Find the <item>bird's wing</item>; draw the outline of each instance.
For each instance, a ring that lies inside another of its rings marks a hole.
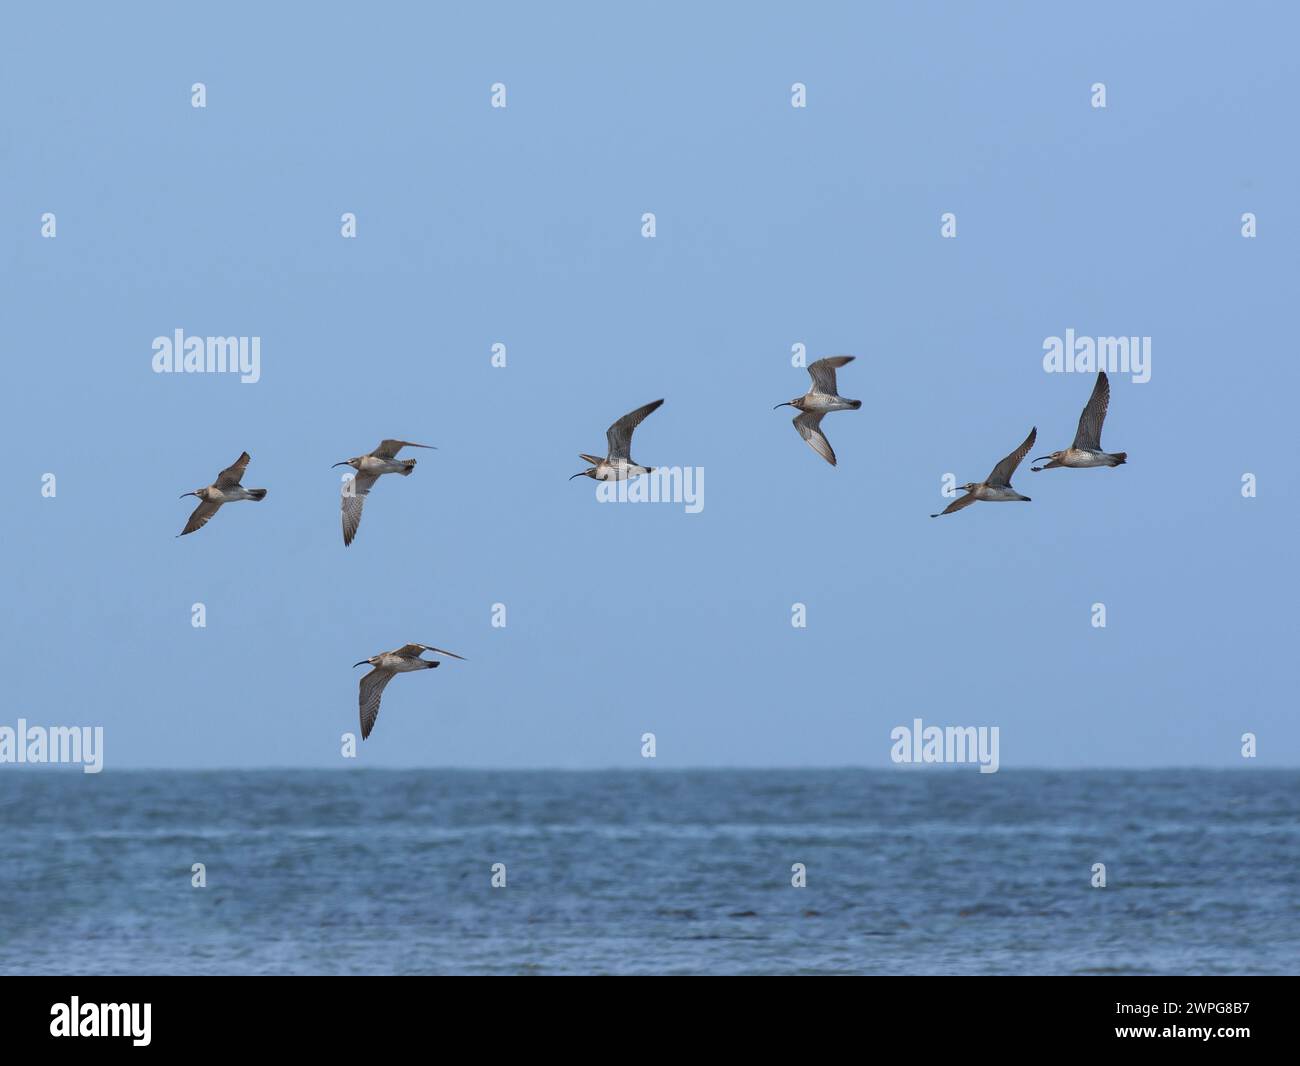
[[[937,514],[931,515],[931,517],[937,517],[955,512],[975,502],[977,498],[971,493],[956,499],[941,512]]]
[[[181,536],[191,533],[203,527],[220,507],[222,503],[206,500],[202,500],[192,513],[182,532]]]
[[[435,446],[429,446],[401,440],[385,439],[371,453],[374,457],[392,460],[403,447],[416,447],[436,450]]]
[[[837,465],[836,456],[829,442],[819,426],[825,412],[802,412],[793,419],[793,424],[800,435],[817,453],[833,466]]]
[[[814,362],[807,367],[814,383],[811,392],[837,396],[836,369],[843,366],[852,361],[856,357],[850,356],[834,356],[820,359]]]
[[[359,473],[346,483],[341,491],[341,519],[345,546],[350,545],[357,532],[361,518],[365,497],[370,491],[379,475]],[[346,491],[349,484],[352,492]]]
[[[630,459],[630,444],[634,429],[651,413],[661,406],[665,400],[658,399],[624,415],[607,429],[608,459]]]
[[[1108,408],[1110,393],[1108,379],[1105,371],[1100,371],[1094,389],[1081,415],[1073,447],[1079,449],[1100,450],[1100,439],[1102,427]]]
[[[444,649],[440,649],[432,646],[420,644],[409,644],[393,653],[402,656],[418,657],[422,651],[429,651],[465,661],[464,657],[448,651]]]
[[[233,464],[220,472],[215,483],[217,488],[231,488],[239,485],[246,468],[250,461],[250,455],[245,451]]]
[[[393,671],[376,668],[361,678],[359,686],[359,700],[360,722],[363,740],[367,738],[373,729],[379,710],[383,690],[394,675]]]
[[[1033,427],[1025,440],[1017,449],[998,463],[985,481],[989,484],[994,485],[1009,486],[1010,480],[1016,469],[1036,440],[1036,427]]]

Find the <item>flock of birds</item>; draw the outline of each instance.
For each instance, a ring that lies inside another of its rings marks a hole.
[[[358,530],[365,498],[383,474],[398,473],[408,477],[416,465],[416,459],[397,459],[398,452],[407,447],[431,448],[435,446],[385,438],[372,452],[336,463],[334,467],[346,465],[357,471],[343,486],[341,494],[341,518],[344,544],[350,546]],[[367,739],[374,727],[384,689],[395,674],[438,667],[442,661],[423,659],[421,653],[428,651],[464,661],[464,656],[428,645],[415,643],[359,661],[353,667],[368,664],[373,668],[361,678],[359,686],[359,711],[362,739]],[[221,471],[212,485],[181,495],[196,496],[200,501],[179,537],[192,533],[203,527],[224,504],[244,500],[262,501],[268,493],[265,488],[245,489],[240,482],[251,459],[246,450],[232,465]]]
[[[833,466],[837,463],[835,454],[821,427],[822,418],[829,412],[860,409],[862,401],[843,398],[838,395],[836,371],[853,360],[854,356],[834,356],[818,360],[807,366],[813,385],[806,395],[776,406],[792,406],[800,412],[793,420],[794,427],[815,452]],[[1108,453],[1102,450],[1100,441],[1102,426],[1109,406],[1110,390],[1106,372],[1100,371],[1090,397],[1081,415],[1072,446],[1032,461],[1050,460],[1043,466],[1030,467],[1033,472],[1057,468],[1115,467],[1127,461],[1127,452]],[[1018,448],[999,462],[984,481],[956,486],[966,493],[931,518],[954,513],[976,502],[1030,502],[1030,498],[1019,493],[1011,486],[1010,478],[1036,441],[1037,431],[1034,426]]]
[[[1108,378],[1104,371],[1100,371],[1089,399],[1080,417],[1074,441],[1070,447],[1032,461],[1050,460],[1043,466],[1031,466],[1033,472],[1056,468],[1114,467],[1127,462],[1127,452],[1108,453],[1102,450],[1100,442],[1102,426],[1108,409],[1110,393]],[[995,502],[1018,501],[1029,502],[1030,498],[1015,491],[1010,482],[1011,477],[1036,440],[1037,430],[1033,426],[1027,437],[1018,448],[999,462],[984,481],[957,486],[968,494],[957,498],[942,511],[930,517],[938,517],[958,511],[977,501]]]
[[[791,406],[799,412],[792,424],[809,446],[832,466],[838,465],[835,453],[820,426],[826,413],[860,409],[863,401],[840,397],[835,372],[856,357],[840,355],[820,359],[807,366],[813,385],[806,394],[775,406]],[[401,449],[435,447],[402,440],[385,439],[371,452],[333,464],[350,467],[357,473],[342,485],[341,518],[344,546],[350,545],[358,532],[364,501],[382,474],[411,475],[417,460],[397,458]],[[1100,444],[1102,426],[1108,409],[1110,392],[1107,376],[1102,370],[1081,416],[1072,446],[1032,461],[1050,460],[1043,466],[1031,466],[1032,472],[1056,468],[1114,467],[1127,462],[1127,452],[1105,453]],[[439,667],[440,661],[421,658],[425,650],[465,661],[463,656],[425,644],[413,643],[354,663],[373,666],[359,684],[359,708],[363,741],[374,728],[384,687],[396,674]],[[606,457],[578,453],[588,467],[568,480],[584,476],[599,481],[619,481],[654,471],[630,458],[633,430],[665,402],[661,398],[625,414],[608,428]],[[225,503],[245,500],[262,501],[268,493],[264,488],[247,489],[240,484],[251,457],[244,451],[233,464],[220,472],[213,484],[181,495],[200,499],[179,537],[202,528]],[[1011,486],[1010,479],[1037,439],[1035,426],[1020,446],[996,465],[984,481],[957,486],[966,493],[931,518],[953,513],[975,502],[1030,501]]]

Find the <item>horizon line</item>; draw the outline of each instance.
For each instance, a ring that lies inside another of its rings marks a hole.
[[[784,772],[813,772],[842,771],[913,774],[938,771],[958,773],[981,766],[976,760],[963,763],[902,764],[898,766],[840,764],[836,765],[773,765],[727,766],[702,764],[665,767],[643,767],[619,765],[588,767],[540,766],[360,766],[314,765],[292,766],[277,765],[237,766],[130,766],[113,768],[118,773],[169,772],[173,773],[270,772],[352,772],[360,770],[382,772],[528,773],[579,773]],[[1164,766],[1119,766],[1115,765],[1071,766],[1029,765],[1012,767],[1000,766],[996,772],[1138,772],[1143,773],[1187,771],[1235,772],[1300,770],[1300,764],[1253,766],[1180,764]],[[83,774],[82,763],[15,763],[4,763],[5,767],[21,768],[26,773],[69,773],[98,777],[107,768],[92,774]]]

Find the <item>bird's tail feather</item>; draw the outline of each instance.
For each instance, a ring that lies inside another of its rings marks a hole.
[[[249,489],[248,492],[251,499],[255,501],[261,501],[267,496],[267,490],[263,488],[257,489]]]
[[[1115,461],[1113,465],[1121,465],[1127,462],[1127,452],[1121,452],[1119,453],[1111,453],[1110,457]]]
[[[401,472],[403,476],[409,476],[416,465],[416,460],[414,459],[403,460],[405,467]]]
[[[854,400],[850,401],[851,409],[856,410],[860,409],[862,405],[862,400]]]

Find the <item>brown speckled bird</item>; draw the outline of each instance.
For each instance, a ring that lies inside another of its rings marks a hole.
[[[359,688],[360,723],[363,741],[370,735],[378,715],[381,697],[385,687],[397,673],[436,668],[441,664],[436,660],[426,660],[420,657],[423,651],[430,651],[464,661],[463,657],[445,650],[421,644],[409,644],[393,651],[381,653],[354,664],[354,668],[368,663],[374,668],[361,678]]]
[[[977,501],[997,502],[1014,501],[1030,502],[1030,498],[1019,494],[1010,486],[1010,479],[1036,439],[1036,427],[1033,427],[1025,440],[1017,449],[998,463],[984,482],[966,484],[958,487],[969,494],[955,500],[941,512],[930,516],[937,517],[955,512]]]
[[[220,508],[225,503],[244,500],[262,501],[268,492],[265,488],[246,489],[239,483],[250,460],[249,454],[245,451],[231,466],[220,472],[213,484],[204,488],[183,494],[180,498],[192,495],[200,499],[200,503],[192,513],[180,536],[189,534],[203,527]]]
[[[1071,468],[1112,467],[1124,464],[1127,458],[1127,452],[1108,453],[1101,450],[1100,439],[1102,427],[1108,409],[1110,390],[1106,372],[1100,371],[1093,392],[1081,415],[1073,444],[1070,448],[1033,460],[1037,462],[1047,459],[1052,460],[1044,466],[1031,466],[1033,472],[1062,467]]]

